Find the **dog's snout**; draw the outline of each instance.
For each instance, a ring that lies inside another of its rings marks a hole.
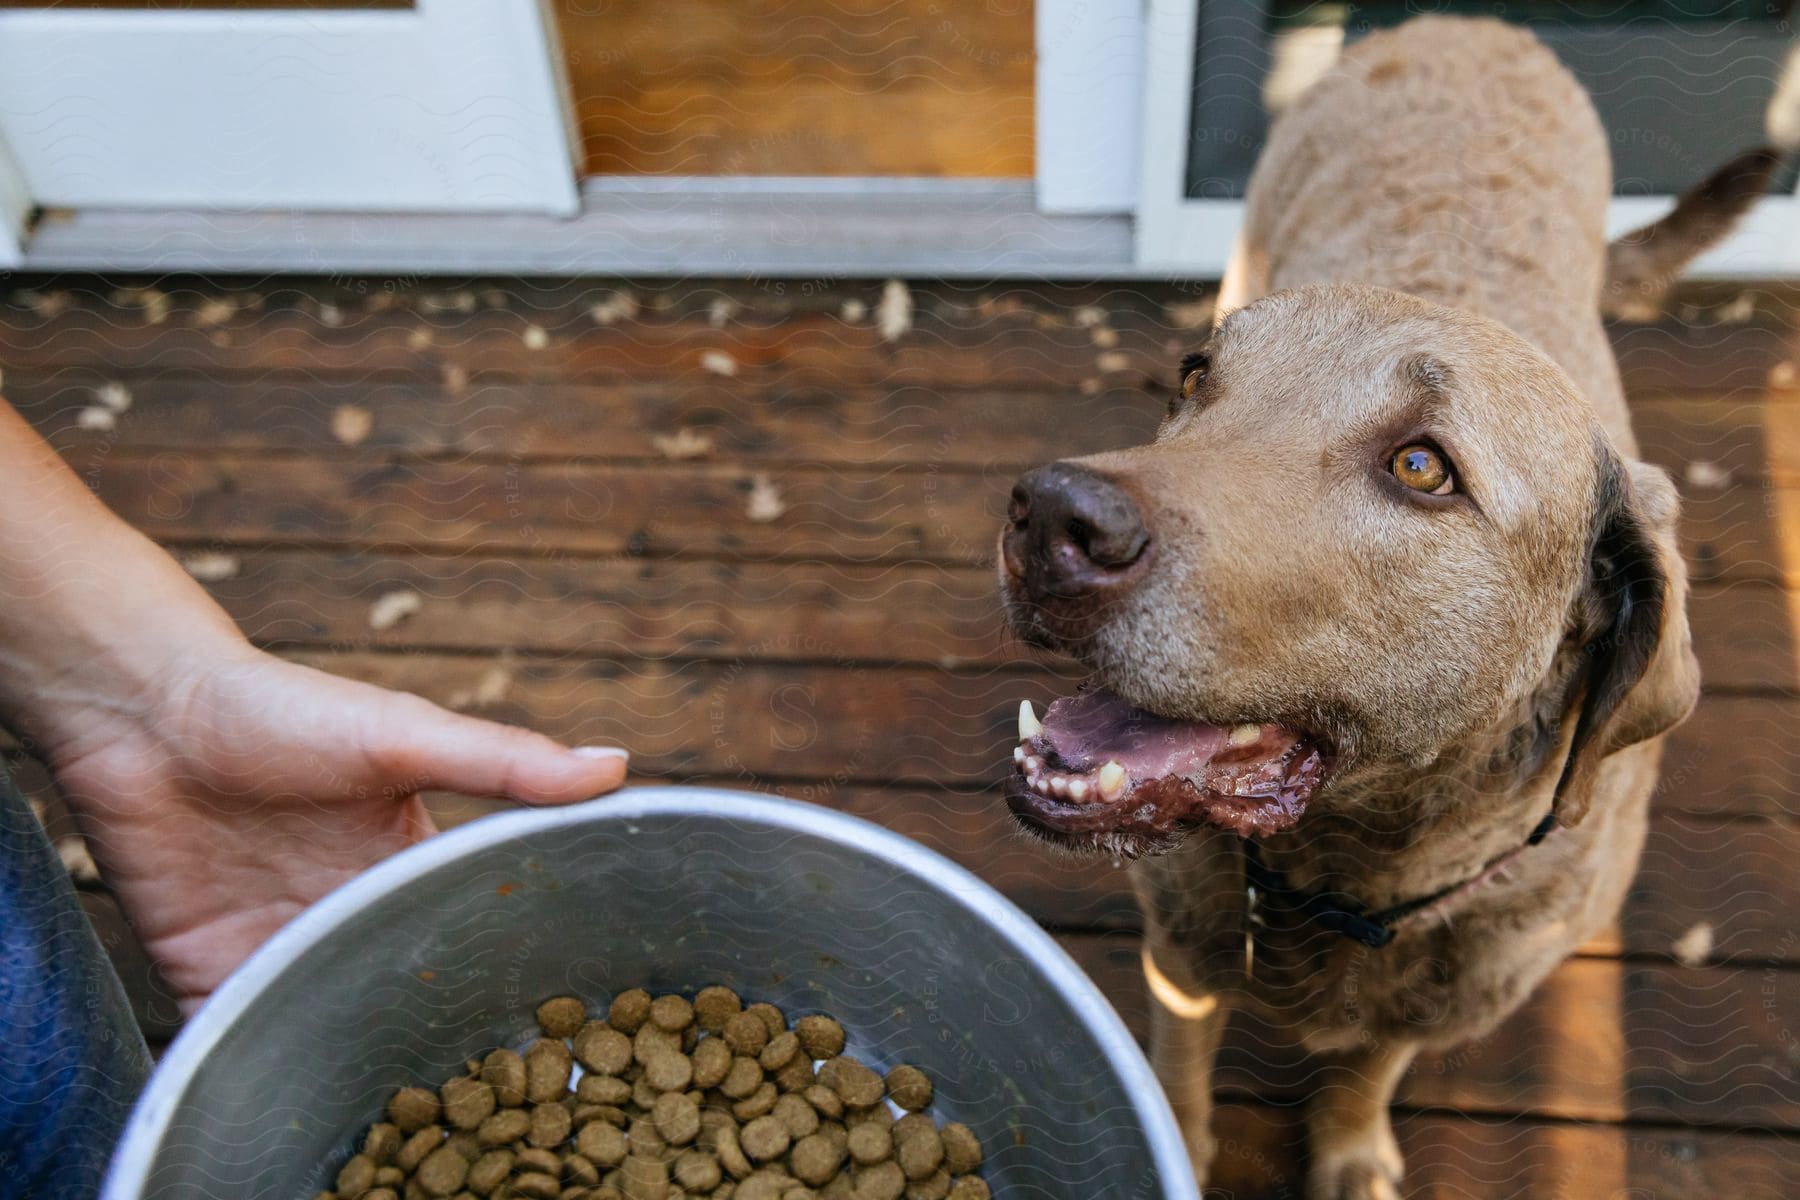
[[[1020,478],[1014,487],[1009,508],[1010,525],[1002,541],[1007,570],[1032,594],[1074,598],[1116,587],[1136,574],[1131,569],[1143,559],[1152,540],[1141,512],[1130,496],[1114,482],[1076,465],[1059,462],[1034,469]]]

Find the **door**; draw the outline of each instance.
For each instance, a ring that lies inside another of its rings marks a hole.
[[[575,213],[579,204],[573,143],[566,112],[553,24],[540,0],[418,0],[372,4],[230,4],[178,9],[114,2],[104,7],[71,3],[0,10],[0,220],[25,208],[297,209],[313,211]],[[22,193],[29,203],[8,205],[6,196]]]
[[[1241,214],[1243,190],[1275,109],[1332,62],[1344,44],[1417,10],[1402,0],[1374,0],[1324,5],[1294,0],[1148,0],[1144,143],[1140,162],[1137,255],[1141,267],[1217,275],[1222,270]],[[1677,193],[1698,182],[1735,153],[1764,141],[1764,112],[1780,80],[1793,37],[1789,0],[1635,0],[1572,4],[1531,1],[1503,6],[1447,0],[1433,10],[1499,14],[1532,27],[1590,91],[1609,134],[1616,176],[1608,228],[1616,234],[1657,218]],[[1800,216],[1790,169],[1734,236],[1698,261],[1695,272],[1714,276],[1791,274],[1800,271]]]

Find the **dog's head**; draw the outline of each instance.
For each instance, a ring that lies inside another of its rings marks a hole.
[[[1027,825],[1070,843],[1135,854],[1167,847],[1187,825],[1203,821],[1251,836],[1291,829],[1314,792],[1358,777],[1425,767],[1478,744],[1495,758],[1484,770],[1541,778],[1577,797],[1599,758],[1677,722],[1692,705],[1698,677],[1687,642],[1681,565],[1672,547],[1675,493],[1660,470],[1620,459],[1583,396],[1549,359],[1495,322],[1378,288],[1322,287],[1277,294],[1235,313],[1182,365],[1179,391],[1153,444],[1035,468],[1018,480],[1000,542],[1001,581],[1012,628],[1028,642],[1073,654],[1094,671],[1092,685],[1043,714],[1023,712],[1008,800]]]

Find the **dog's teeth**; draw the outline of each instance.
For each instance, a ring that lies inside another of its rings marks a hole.
[[[1126,772],[1122,765],[1113,760],[1109,760],[1098,771],[1096,779],[1097,791],[1107,800],[1117,799],[1124,791],[1127,780]]]
[[[1013,754],[1013,758],[1016,764],[1023,764],[1027,756],[1024,750],[1023,746],[1015,746]]]
[[[1045,792],[1044,781],[1041,775],[1033,773],[1028,775],[1028,783],[1032,790],[1041,793]]]
[[[1020,702],[1018,717],[1018,735],[1021,742],[1039,735],[1042,731],[1043,727],[1029,699]]]
[[[1023,764],[1027,773],[1035,777],[1042,769],[1042,760],[1036,756],[1027,755],[1024,760]]]
[[[1069,782],[1067,788],[1067,795],[1070,800],[1077,802],[1084,802],[1087,796],[1088,786],[1084,780],[1076,779]]]
[[[1050,781],[1050,787],[1052,792],[1059,797],[1066,797],[1068,793],[1068,781],[1066,777],[1062,776],[1054,776]]]
[[[1247,723],[1234,726],[1228,733],[1228,744],[1233,747],[1242,747],[1253,743],[1261,738],[1261,729],[1259,725]]]

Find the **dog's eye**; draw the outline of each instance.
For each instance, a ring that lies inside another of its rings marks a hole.
[[[1197,353],[1189,356],[1182,361],[1182,376],[1177,397],[1171,400],[1170,411],[1172,416],[1180,405],[1193,400],[1204,383],[1210,370],[1210,358],[1204,353]]]
[[[1420,442],[1402,447],[1395,453],[1389,465],[1391,473],[1404,485],[1416,491],[1436,495],[1447,495],[1455,491],[1455,479],[1448,459],[1435,447]]]

